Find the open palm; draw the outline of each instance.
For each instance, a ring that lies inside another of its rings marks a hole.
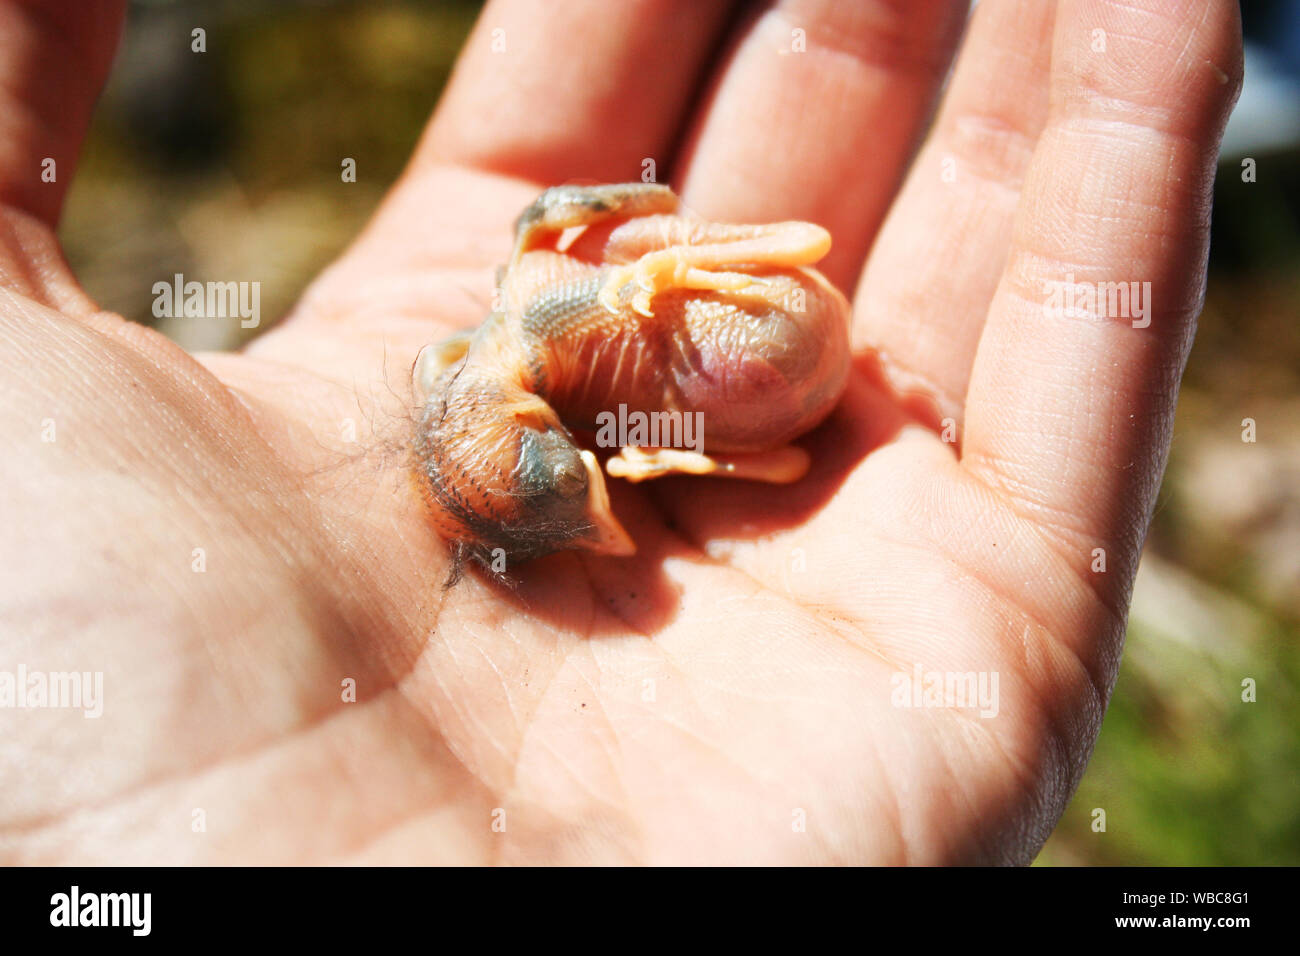
[[[41,156],[71,166],[110,53],[117,4],[7,2],[1,59],[8,138],[0,155],[0,326],[6,523],[0,666],[104,672],[104,716],[57,710],[1,710],[0,860],[21,861],[829,862],[1027,862],[1042,845],[1084,770],[1116,674],[1132,579],[1167,450],[1177,387],[1203,290],[1210,190],[1219,134],[1240,82],[1240,39],[1235,3],[996,0],[980,3],[925,146],[912,156],[964,23],[966,2],[784,3],[737,23],[686,0],[489,4],[411,166],[359,241],[311,287],[291,316],[240,354],[189,356],[156,334],[95,309],[62,264],[53,235],[63,185],[39,182]],[[611,488],[615,510],[641,549],[627,560],[565,552],[514,570],[510,585],[474,573],[444,592],[449,559],[408,476],[409,366],[422,344],[482,318],[514,217],[546,184],[638,179],[648,158],[699,214],[721,221],[814,220],[836,237],[824,271],[855,298],[856,369],[841,407],[807,440],[814,473],[792,488],[685,478]],[[1150,282],[1150,321],[1044,307],[1050,283]],[[899,695],[919,673],[996,680],[996,706],[909,706]],[[63,76],[56,96],[16,99],[28,70]]]

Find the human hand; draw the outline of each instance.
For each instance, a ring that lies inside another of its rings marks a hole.
[[[7,786],[0,790],[0,857],[7,862],[1028,862],[1047,837],[1083,773],[1118,666],[1131,582],[1167,451],[1177,387],[1201,300],[1217,139],[1240,82],[1240,33],[1235,3],[981,2],[933,130],[894,196],[961,27],[965,1],[879,5],[789,4],[739,25],[689,2],[574,2],[542,19],[534,5],[490,5],[408,170],[356,244],[311,287],[291,316],[240,354],[189,356],[157,334],[95,309],[60,260],[53,232],[64,184],[39,181],[42,156],[70,167],[108,60],[120,4],[7,3],[0,71],[61,76],[56,88],[11,81],[0,107],[13,132],[0,155],[0,316],[7,527],[0,669],[104,671],[104,713],[1,709]],[[810,220],[830,228],[837,244],[822,269],[855,298],[856,371],[838,412],[807,440],[814,473],[793,488],[675,478],[634,488],[610,481],[615,509],[641,550],[626,560],[563,552],[516,570],[513,589],[475,574],[442,592],[448,558],[408,477],[409,364],[424,343],[480,319],[516,213],[550,182],[632,179],[653,156],[689,206],[714,221]],[[1048,286],[1071,282],[1150,282],[1149,324],[1046,308]],[[973,708],[898,706],[899,677],[922,673],[997,675],[996,717]],[[724,30],[735,37],[721,63],[709,59]],[[807,53],[790,52],[793,29],[806,30]],[[492,53],[492,29],[504,28],[505,53]]]

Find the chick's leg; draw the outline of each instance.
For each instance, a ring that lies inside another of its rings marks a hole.
[[[626,447],[606,462],[606,471],[613,477],[620,477],[633,483],[674,474],[707,475],[785,484],[797,481],[806,474],[810,465],[810,456],[801,448],[790,445],[764,452],[739,454],[706,454],[682,449]]]
[[[811,223],[788,222],[765,225],[737,225],[703,222],[680,217],[645,217],[620,226],[612,233],[605,252],[609,259],[626,261],[609,269],[597,299],[612,314],[618,314],[622,290],[630,284],[636,285],[631,304],[636,312],[650,317],[652,296],[669,289],[693,289],[711,291],[736,291],[764,283],[761,278],[746,274],[745,268],[808,266],[824,257],[831,245],[828,231]]]

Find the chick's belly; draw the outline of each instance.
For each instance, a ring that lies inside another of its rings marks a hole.
[[[688,374],[678,374],[674,382],[681,405],[702,412],[707,448],[719,452],[746,452],[767,450],[785,444],[816,425],[835,404],[847,378],[847,325],[833,310],[821,308],[815,296],[809,296],[812,307],[796,313],[777,305],[789,294],[774,282],[775,301],[767,302],[753,298],[704,298],[689,301],[684,324],[695,358]]]
[[[775,310],[696,298],[677,303],[656,299],[656,320],[622,334],[587,340],[581,347],[551,357],[549,381],[557,385],[547,397],[566,422],[577,429],[595,430],[604,422],[664,412],[699,413],[705,450],[717,452],[761,451],[781,446],[817,423],[829,407],[819,396],[835,385],[832,357],[803,323]]]
[[[678,382],[681,407],[700,413],[705,450],[713,452],[750,452],[767,450],[787,443],[812,426],[798,398],[798,388],[785,379],[768,361],[754,355],[710,353],[703,374],[685,377]]]

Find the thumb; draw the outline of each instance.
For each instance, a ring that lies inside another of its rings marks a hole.
[[[0,0],[0,206],[30,214],[51,227],[55,227],[96,100],[110,67],[124,17],[125,0]]]

